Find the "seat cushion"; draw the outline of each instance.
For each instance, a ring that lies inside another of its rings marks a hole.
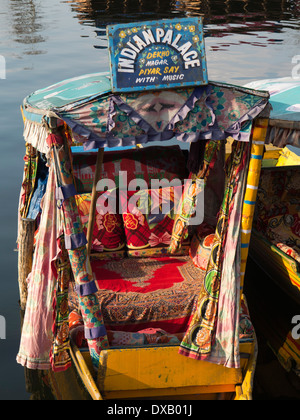
[[[204,273],[196,267],[188,256],[175,257],[143,258],[101,261],[92,259],[92,267],[99,289],[97,293],[106,328],[111,331],[120,331],[137,332],[145,328],[159,328],[171,334],[186,332],[190,318],[197,301],[203,283]],[[79,309],[75,291],[70,291],[70,310]]]
[[[96,209],[95,220],[92,239],[92,251],[104,253],[122,250],[125,246],[125,237],[122,218],[118,213],[110,211],[107,209],[103,210],[96,205]],[[88,225],[91,202],[91,193],[86,194],[81,194],[76,196],[76,200],[83,228],[85,234],[87,234]],[[97,203],[99,198],[103,197],[104,193],[99,192],[98,194]]]
[[[129,250],[139,250],[149,248],[156,250],[155,255],[165,255],[168,247],[170,243],[177,209],[182,193],[182,186],[176,187],[167,187],[155,189],[150,189],[131,192],[132,191],[121,192],[121,196],[122,214],[126,239],[126,243]],[[131,252],[129,256],[136,256],[136,252]]]

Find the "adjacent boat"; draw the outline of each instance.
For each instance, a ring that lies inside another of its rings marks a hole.
[[[300,259],[299,255],[300,247],[299,201],[300,159],[299,152],[295,153],[300,146],[299,134],[300,130],[299,117],[300,107],[298,103],[300,91],[300,82],[290,78],[266,80],[249,84],[252,88],[265,89],[270,93],[270,100],[272,108],[266,142],[268,148],[265,152],[258,197],[257,214],[254,223],[251,251],[255,260],[261,264],[264,268],[289,296],[298,303],[300,302],[300,273],[299,267]],[[261,259],[266,254],[268,258]]]
[[[25,99],[22,108],[26,146],[25,166],[19,206],[19,278],[21,302],[24,317],[18,361],[27,368],[28,378],[32,377],[34,369],[40,382],[40,397],[45,398],[49,390],[56,399],[190,398],[209,399],[251,399],[257,352],[255,333],[248,311],[243,285],[269,111],[269,93],[211,81],[207,85],[152,92],[112,93],[108,74],[94,74],[68,80],[33,93]],[[225,142],[232,139],[231,150],[225,163]],[[178,147],[177,139],[185,147]]]
[[[267,90],[270,94],[270,102],[272,106],[266,140],[266,147],[258,192],[257,204],[250,247],[250,256],[262,269],[270,280],[265,279],[258,284],[254,281],[252,286],[256,291],[253,298],[253,302],[259,302],[264,289],[269,298],[264,300],[263,308],[258,304],[260,316],[256,322],[260,327],[262,335],[274,352],[285,369],[289,372],[294,372],[298,377],[300,370],[300,340],[297,326],[294,321],[299,313],[300,295],[300,155],[299,151],[300,143],[300,81],[290,78],[267,80],[250,83],[248,87]]]

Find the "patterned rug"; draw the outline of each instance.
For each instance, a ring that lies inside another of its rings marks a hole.
[[[196,304],[203,281],[203,272],[195,266],[188,255],[183,257],[136,258],[132,259],[128,258],[117,261],[102,261],[96,260],[92,261],[92,267],[99,288],[98,297],[106,328],[113,331],[121,331],[136,332],[144,328],[160,328],[172,334],[186,332],[191,315]],[[70,290],[69,298],[71,310],[77,308],[77,297],[74,291]]]

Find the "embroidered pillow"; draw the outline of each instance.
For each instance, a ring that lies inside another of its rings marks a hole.
[[[171,238],[177,206],[180,200],[182,193],[182,186],[176,187],[168,187],[130,192],[121,192],[121,205],[127,248],[130,256],[152,256],[166,254]],[[182,252],[187,253],[184,247]],[[146,248],[148,252],[145,252]]]
[[[209,225],[204,222],[199,226],[197,228],[191,241],[190,252],[190,256],[196,266],[202,270],[205,274],[210,256],[215,234],[215,229],[213,226]]]
[[[125,247],[125,238],[122,219],[121,215],[116,212],[116,210],[108,207],[104,208],[104,206],[99,204],[103,203],[109,193],[99,192],[97,199],[95,221],[92,240],[92,251],[99,253],[103,253],[104,251],[113,252],[121,250]],[[76,201],[83,226],[85,235],[87,234],[89,215],[91,203],[91,193],[78,195],[76,197]],[[106,201],[109,205],[109,200]]]
[[[272,205],[269,210],[267,216],[260,218],[259,227],[268,240],[298,261],[300,263],[300,215],[299,208],[300,200],[296,197],[287,201],[282,201]]]

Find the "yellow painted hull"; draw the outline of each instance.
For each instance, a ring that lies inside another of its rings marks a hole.
[[[241,359],[241,369],[232,369],[206,362],[196,361],[178,354],[178,347],[157,347],[122,349],[111,349],[102,352],[98,375],[92,375],[92,366],[89,353],[85,352],[81,353],[74,345],[72,349],[73,366],[68,371],[59,373],[48,372],[48,383],[56,400],[102,400],[141,399],[208,400],[230,399],[235,400],[251,400],[257,353],[256,341],[252,343],[244,343],[240,345]]]

